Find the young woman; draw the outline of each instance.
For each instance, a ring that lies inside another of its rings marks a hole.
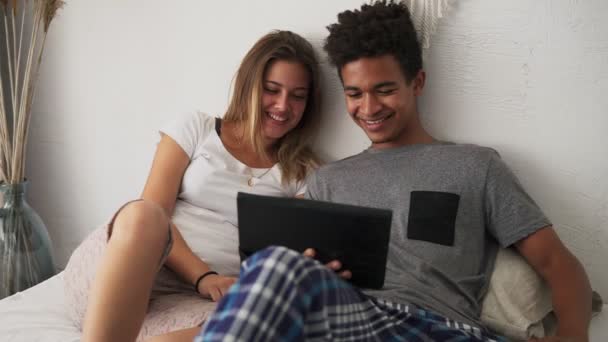
[[[83,341],[128,341],[188,328],[172,336],[194,336],[206,316],[234,282],[239,269],[236,203],[237,191],[279,196],[299,196],[305,192],[304,178],[317,164],[317,159],[307,145],[319,121],[319,90],[316,58],[312,46],[302,37],[287,31],[276,31],[262,37],[245,56],[236,75],[231,101],[223,119],[199,113],[176,120],[160,131],[161,137],[141,199],[125,204],[104,228],[96,231],[73,253],[65,272],[66,295],[74,320],[83,327]]]

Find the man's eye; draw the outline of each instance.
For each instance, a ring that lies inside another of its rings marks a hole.
[[[383,90],[378,90],[378,93],[382,95],[389,95],[395,92],[396,89],[381,89]]]
[[[346,93],[346,96],[350,98],[357,98],[361,96],[361,93],[359,92],[348,92],[350,93]]]

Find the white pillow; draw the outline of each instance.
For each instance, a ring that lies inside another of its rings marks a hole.
[[[481,320],[484,325],[497,333],[512,339],[525,340],[531,337],[544,337],[546,332],[542,321],[552,312],[552,303],[550,290],[544,281],[519,253],[510,248],[499,250],[487,293],[482,304]]]

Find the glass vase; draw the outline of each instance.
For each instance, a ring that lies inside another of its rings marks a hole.
[[[25,195],[27,187],[27,181],[15,184],[0,183],[0,192],[4,203],[0,211],[0,299],[6,297],[35,285],[53,276],[56,272],[52,255],[52,246],[46,227],[40,217],[28,204],[25,199]]]

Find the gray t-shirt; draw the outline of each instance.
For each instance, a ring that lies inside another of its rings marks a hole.
[[[413,304],[461,322],[480,326],[481,301],[486,291],[499,244],[505,248],[550,223],[494,150],[478,146],[437,142],[382,150],[369,149],[357,155],[324,166],[308,178],[307,198],[348,204],[391,209],[393,213],[390,243],[384,287],[380,290],[363,290],[366,294],[394,302]]]

